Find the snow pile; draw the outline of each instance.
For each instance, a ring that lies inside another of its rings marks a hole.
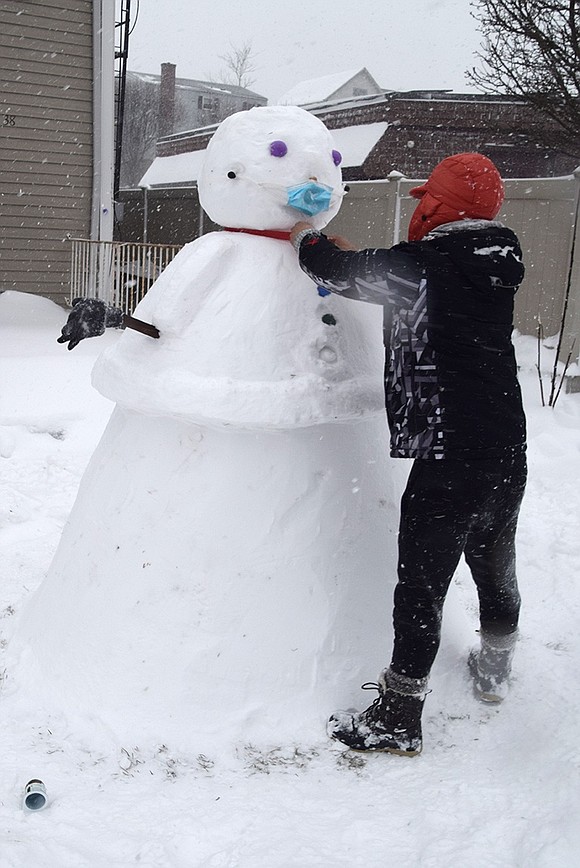
[[[315,743],[269,735],[270,748],[242,745],[233,761],[221,749],[183,750],[160,737],[155,745],[141,743],[130,726],[122,739],[77,714],[77,700],[71,696],[59,715],[47,716],[36,693],[17,681],[4,649],[15,633],[24,608],[48,571],[82,474],[113,407],[90,387],[90,368],[103,345],[125,339],[116,332],[82,343],[71,354],[54,341],[67,315],[48,301],[6,292],[0,296],[0,437],[5,448],[0,458],[0,560],[0,671],[4,679],[0,720],[0,865],[4,868],[33,864],[43,868],[123,868],[134,864],[157,868],[312,868],[398,865],[461,868],[547,868],[576,864],[580,842],[577,728],[580,646],[577,625],[580,618],[578,514],[580,510],[580,395],[561,395],[555,410],[540,407],[535,339],[517,336],[516,346],[529,426],[529,480],[518,533],[518,569],[523,600],[522,626],[510,696],[500,708],[485,707],[472,696],[465,661],[477,627],[475,594],[465,566],[461,565],[446,605],[442,647],[434,668],[424,716],[425,749],[417,760],[351,754],[326,738],[322,713]],[[48,786],[49,808],[38,815],[24,815],[20,805],[24,784],[37,776]],[[352,663],[364,680],[377,678],[377,663],[363,647],[352,649]],[[345,704],[360,707],[372,701],[373,693],[359,690],[358,673],[347,673]],[[163,617],[150,633],[151,654],[163,654],[169,635]],[[389,620],[394,563],[384,563],[383,590]],[[372,600],[368,601],[362,628],[377,630]],[[118,708],[125,706],[129,677],[116,683]],[[241,583],[233,591],[242,618],[247,590]],[[290,725],[299,730],[300,700],[290,711]],[[553,349],[547,340],[543,355],[546,374],[550,371]],[[403,475],[410,463],[393,460],[389,469]],[[389,650],[389,635],[379,637],[384,649],[380,666]],[[176,662],[170,663],[166,677],[175,678]],[[85,626],[91,631],[91,612],[85,614]],[[74,565],[82,576],[86,561]],[[271,661],[261,658],[266,675]],[[344,436],[359,426],[347,425]]]

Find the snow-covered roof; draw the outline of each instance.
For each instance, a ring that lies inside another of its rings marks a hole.
[[[387,122],[374,123],[352,126],[331,130],[331,134],[343,158],[341,165],[342,168],[361,166],[388,127]]]
[[[192,184],[196,182],[200,174],[205,154],[205,149],[175,155],[156,158],[139,182],[139,187],[161,187]],[[330,130],[334,141],[343,158],[341,168],[355,167],[362,165],[372,149],[384,133],[388,125],[385,121]]]
[[[150,187],[183,185],[196,182],[200,174],[205,154],[205,149],[175,155],[155,158],[153,162],[139,182],[139,187]]]
[[[224,82],[215,82],[203,80],[191,79],[176,77],[175,82],[176,89],[192,90],[197,91],[217,92],[239,96],[246,96],[266,100],[265,97],[247,88],[237,85]],[[128,71],[127,74],[128,77],[140,80],[145,83],[160,86],[161,76],[157,74]]]
[[[359,69],[353,69],[351,70],[332,74],[314,79],[307,80],[299,83],[284,94],[277,102],[281,105],[304,105],[313,102],[323,101],[363,70]]]

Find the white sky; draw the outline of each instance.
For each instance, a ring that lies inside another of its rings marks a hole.
[[[273,2],[261,0],[132,0],[132,18],[138,17],[130,41],[129,68],[134,71],[158,73],[162,62],[176,63],[176,76],[203,79],[216,76],[225,66],[218,56],[248,41],[252,43],[255,67],[253,89],[275,103],[280,96],[300,81],[365,66],[383,88],[398,90],[425,88],[470,91],[463,73],[477,62],[473,54],[481,45],[481,35],[471,14],[469,0],[354,0]]]

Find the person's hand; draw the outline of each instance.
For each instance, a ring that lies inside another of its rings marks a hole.
[[[73,308],[66,323],[61,330],[61,335],[56,341],[60,343],[68,343],[68,350],[72,350],[82,340],[89,337],[102,335],[107,327],[120,327],[123,323],[123,311],[106,305],[104,301],[97,299],[74,299]]]
[[[347,239],[343,236],[337,235],[329,235],[328,238],[335,246],[342,250],[347,251],[353,251],[358,249]]]
[[[290,231],[290,240],[293,244],[296,237],[297,237],[299,233],[305,230],[309,230],[316,231],[314,227],[309,223],[305,221],[300,221],[294,225]]]

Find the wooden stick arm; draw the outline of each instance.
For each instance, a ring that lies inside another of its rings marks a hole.
[[[144,322],[128,314],[124,314],[123,319],[123,326],[144,334],[156,339],[160,338],[160,332],[156,327],[149,323]]]

